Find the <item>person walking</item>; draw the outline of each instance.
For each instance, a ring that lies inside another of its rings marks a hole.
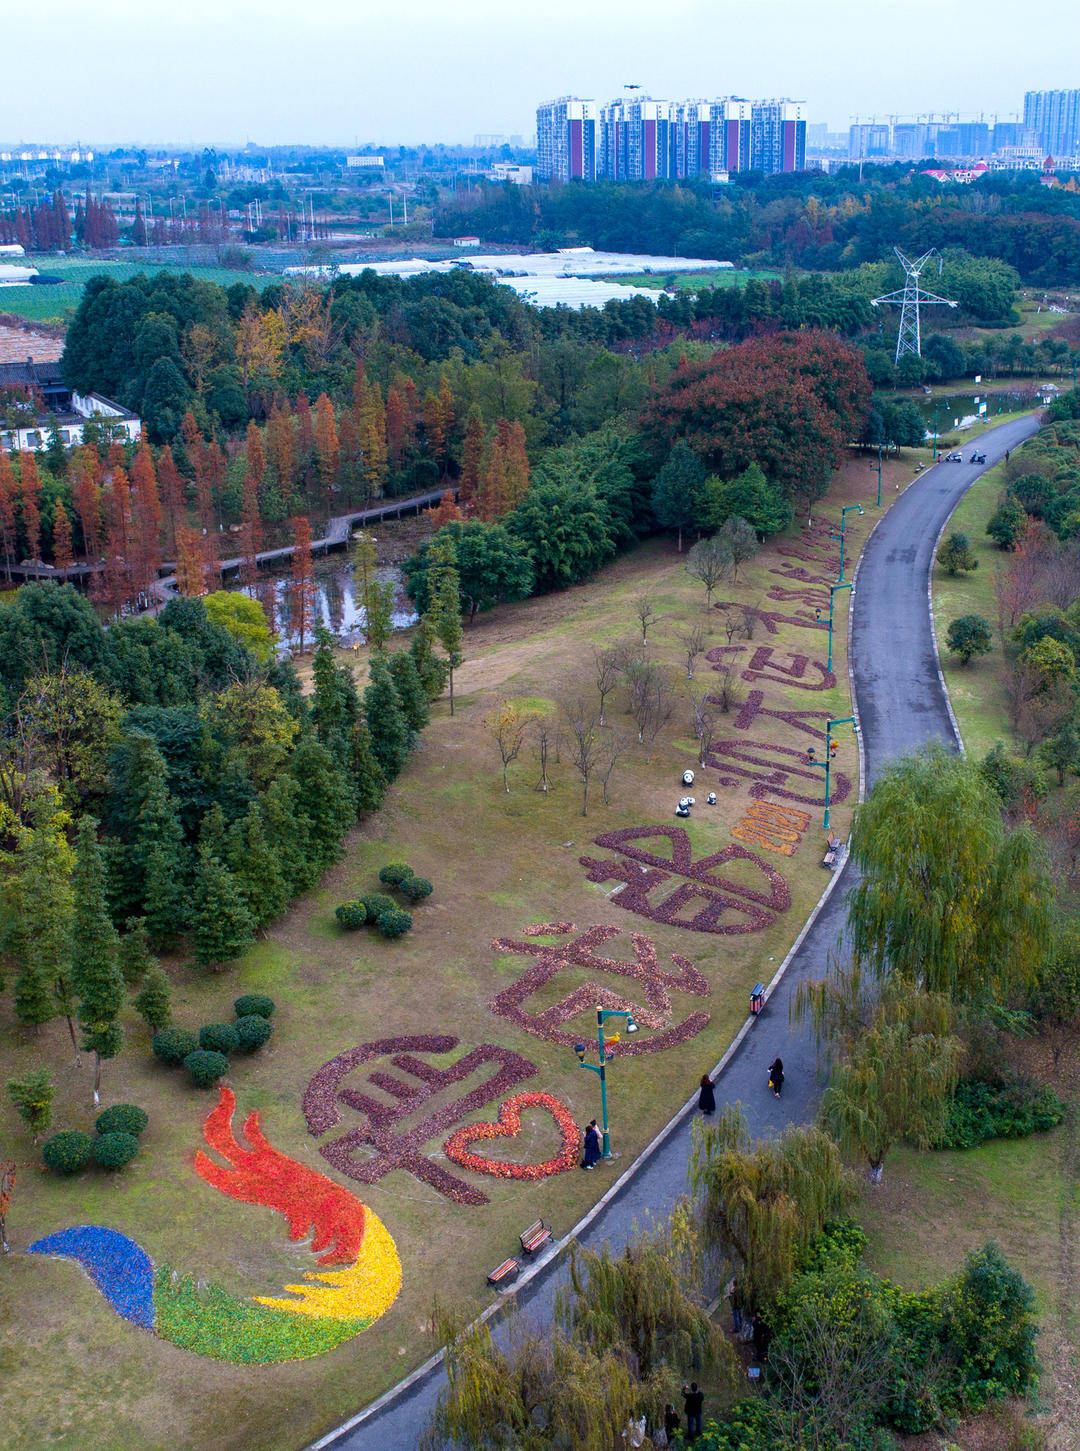
[[[705,1115],[712,1115],[716,1110],[716,1103],[714,1086],[711,1077],[706,1073],[701,1076],[698,1109]]]
[[[689,1387],[683,1386],[684,1408],[687,1425],[687,1435],[690,1440],[694,1440],[701,1432],[704,1395],[697,1385],[696,1381],[692,1381]]]
[[[602,1158],[600,1135],[596,1120],[592,1119],[586,1129],[584,1135],[583,1156],[580,1168],[585,1169],[590,1169]]]
[[[769,1085],[776,1097],[780,1099],[783,1083],[784,1073],[782,1060],[778,1055],[769,1066]]]

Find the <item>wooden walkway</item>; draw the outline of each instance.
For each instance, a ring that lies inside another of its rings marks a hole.
[[[313,554],[346,547],[356,524],[376,524],[388,518],[399,518],[405,513],[437,505],[445,493],[450,492],[456,499],[460,487],[454,483],[416,496],[382,500],[379,504],[330,518],[325,536],[312,540],[311,546]],[[103,564],[82,561],[62,570],[39,562],[25,562],[11,567],[11,575],[26,580],[54,580],[62,582],[76,582],[102,570]],[[153,585],[151,590],[162,604],[176,593],[176,562],[168,562],[162,567],[172,572],[160,577]],[[288,545],[258,553],[257,560],[260,567],[290,560],[295,546]],[[223,560],[220,567],[223,576],[239,572],[244,557],[237,556]]]

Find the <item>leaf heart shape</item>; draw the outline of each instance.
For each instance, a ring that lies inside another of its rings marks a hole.
[[[507,1179],[536,1180],[574,1168],[578,1159],[580,1133],[571,1113],[561,1101],[544,1092],[524,1092],[510,1097],[501,1104],[496,1122],[485,1121],[462,1126],[447,1139],[443,1147],[448,1157],[462,1167],[477,1172]],[[488,1159],[472,1152],[470,1146],[478,1141],[499,1138],[514,1138],[521,1132],[521,1110],[538,1106],[551,1113],[562,1136],[562,1148],[556,1157],[540,1164],[518,1164]]]

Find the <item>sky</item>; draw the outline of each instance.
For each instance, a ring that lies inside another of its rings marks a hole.
[[[782,96],[807,102],[807,118],[843,131],[858,116],[951,111],[1007,119],[1022,111],[1024,90],[1080,87],[1080,4],[1066,0],[1024,6],[1016,0],[528,0],[218,0],[146,5],[144,0],[37,0],[8,8],[0,32],[7,61],[0,69],[0,142],[197,145],[471,142],[476,133],[534,134],[536,103],[565,93],[606,101],[633,82],[655,97]]]

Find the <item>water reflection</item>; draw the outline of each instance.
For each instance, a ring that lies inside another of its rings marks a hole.
[[[363,641],[364,612],[349,563],[340,557],[319,561],[314,564],[315,598],[314,621],[326,626],[340,644],[350,644]],[[281,642],[290,646],[299,644],[295,621],[295,587],[290,573],[261,577],[255,589],[243,591],[257,597],[266,609],[269,602],[272,610],[273,627]],[[414,624],[418,617],[412,603],[405,594],[401,572],[396,566],[383,566],[376,569],[376,576],[380,581],[393,583],[395,590],[395,606],[392,618],[394,629],[405,629]]]
[[[926,426],[926,438],[933,439],[935,409],[937,405],[938,434],[959,430],[966,430],[981,420],[1002,414],[1017,411],[1031,395],[1031,391],[1016,390],[988,392],[976,389],[971,392],[953,394],[916,400]]]

